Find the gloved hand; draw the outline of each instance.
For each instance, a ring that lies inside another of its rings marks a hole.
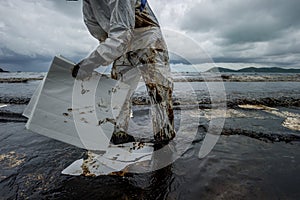
[[[79,80],[84,80],[86,78],[90,77],[92,74],[93,70],[86,70],[85,68],[81,68],[80,65],[82,62],[82,61],[80,62],[73,67],[72,72],[72,77],[73,77]]]
[[[147,1],[148,0],[141,0],[140,12],[142,12],[144,9],[146,5]]]

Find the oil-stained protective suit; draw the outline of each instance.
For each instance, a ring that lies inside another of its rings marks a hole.
[[[137,86],[141,76],[143,76],[150,98],[154,137],[157,142],[165,142],[175,137],[174,124],[174,119],[172,103],[172,97],[173,83],[170,74],[169,60],[166,43],[163,38],[157,19],[148,4],[141,10],[141,0],[83,0],[83,9],[84,21],[89,31],[95,38],[99,40],[99,46],[86,58],[80,62],[80,69],[87,71],[91,71],[100,66],[106,66],[113,63],[112,72],[111,71],[112,78],[123,81],[131,87],[129,98],[130,98]],[[122,131],[127,132],[130,113],[130,100],[128,99],[121,113],[117,117],[115,133]]]

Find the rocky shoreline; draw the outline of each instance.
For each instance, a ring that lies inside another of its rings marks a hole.
[[[267,142],[285,142],[300,141],[300,112],[299,99],[294,101],[290,99],[286,101],[286,99],[279,104],[277,99],[277,106],[271,103],[263,103],[269,101],[255,101],[255,103],[261,102],[258,104],[248,104],[253,102],[239,100],[227,107],[225,120],[226,122],[221,134],[226,136],[235,135],[241,135]],[[196,109],[199,114],[205,116],[199,124],[199,128],[206,132],[208,129],[208,125],[211,118],[218,118],[218,110],[214,110],[216,116],[210,116],[211,109],[209,104],[205,106],[190,105],[188,106],[182,105],[178,105],[174,106],[175,115],[181,116],[180,115],[181,110],[194,110]],[[12,104],[8,106],[0,109],[0,123],[6,123],[8,122],[23,123],[28,119],[22,116],[22,112],[26,105],[15,105],[16,109]],[[144,115],[145,112],[149,112],[149,105],[134,105],[133,108],[134,112],[134,116],[138,117]],[[197,139],[195,140],[201,140],[201,137]]]
[[[283,135],[279,133],[269,133],[254,131],[249,130],[245,130],[238,128],[239,129],[229,128],[224,128],[221,134],[227,136],[237,135],[241,135],[255,139],[266,142],[273,142],[271,143],[278,142],[283,142],[287,143],[294,142],[300,142],[300,135],[293,134]]]
[[[175,83],[176,82],[221,82],[219,81],[228,82],[300,82],[300,75],[299,73],[291,74],[270,74],[266,75],[257,73],[258,74],[224,74],[212,73],[206,74],[208,73],[199,74],[191,76],[185,73],[181,76],[179,72],[174,78]]]
[[[0,97],[0,103],[7,104],[28,104],[31,98],[27,97]]]
[[[27,83],[29,81],[34,81],[43,80],[43,77],[38,77],[34,78],[0,78],[0,83]]]
[[[256,74],[238,74],[240,73],[233,74],[219,73],[221,74],[215,73],[202,73],[192,74],[194,75],[187,73],[174,73],[174,74],[173,78],[174,82],[221,82],[219,81],[228,82],[300,82],[300,75],[299,73],[289,74],[269,74],[267,75],[258,73]],[[0,83],[25,83],[29,81],[35,81],[42,80],[43,76],[39,77],[23,78],[12,78],[14,77],[6,78],[0,78]]]
[[[230,108],[234,108],[238,107],[238,105],[248,104],[255,105],[276,106],[291,107],[300,107],[300,98],[290,97],[276,97],[278,98],[272,97],[267,97],[265,98],[244,98],[238,99],[240,98],[229,99],[228,98],[226,102],[218,102],[221,103],[226,103],[227,107]],[[150,105],[150,99],[144,96],[134,96],[132,100],[133,105]],[[211,99],[209,98],[204,98],[197,101],[200,109],[211,108]],[[191,105],[190,102],[179,99],[174,98],[173,100],[173,104],[175,107],[181,105]]]
[[[238,107],[238,105],[248,104],[255,105],[261,105],[275,107],[273,106],[292,107],[300,107],[300,98],[294,97],[266,97],[264,98],[235,98],[229,99],[228,98],[226,102],[218,102],[221,103],[226,103],[227,107],[230,108],[234,108]],[[27,97],[0,97],[0,103],[7,104],[28,104],[31,98]],[[132,100],[132,104],[135,105],[150,105],[150,101],[148,97],[144,95],[140,95],[142,96],[133,96]],[[211,99],[209,98],[202,98],[197,101],[198,105],[200,109],[209,108],[211,108]],[[173,98],[173,104],[176,108],[176,106],[185,105],[192,105],[191,102],[182,100],[182,99]]]

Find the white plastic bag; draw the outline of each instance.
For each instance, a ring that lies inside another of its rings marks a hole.
[[[105,152],[99,155],[90,152],[89,159],[85,161],[81,159],[74,162],[62,172],[63,174],[74,175],[105,175],[122,170],[133,164],[137,165],[141,162],[151,160],[153,149],[152,144],[130,143],[124,144],[120,146],[110,144],[110,139],[114,129],[114,121],[119,114],[124,102],[128,97],[129,86],[121,82],[112,79],[104,75],[95,72],[89,79],[83,81],[74,79],[70,74],[75,64],[58,55],[54,59],[47,75],[40,84],[31,99],[23,114],[24,116],[28,117],[26,128],[32,131],[57,140],[89,150],[99,150]]]
[[[32,131],[63,142],[74,145],[78,147],[90,150],[106,150],[109,144],[110,139],[114,129],[114,122],[115,118],[119,113],[128,93],[128,86],[118,81],[112,79],[104,75],[95,72],[92,77],[85,81],[76,80],[71,76],[71,72],[74,65],[75,64],[58,55],[54,59],[47,75],[38,87],[26,109],[24,111],[23,115],[29,118],[26,128]]]

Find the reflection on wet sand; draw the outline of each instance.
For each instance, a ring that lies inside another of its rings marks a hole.
[[[14,168],[22,164],[25,160],[25,155],[23,154],[19,154],[14,151],[10,151],[12,152],[9,152],[5,154],[1,154],[0,157],[0,162],[3,162],[4,164],[3,168]]]
[[[43,199],[96,199],[215,199],[272,199],[276,198],[295,199],[300,195],[298,188],[300,181],[298,174],[300,170],[298,163],[300,158],[299,142],[292,142],[293,145],[279,142],[275,143],[268,143],[240,135],[221,136],[217,144],[211,153],[203,159],[198,159],[198,153],[202,143],[202,139],[205,134],[205,122],[200,122],[197,135],[194,141],[186,151],[183,156],[170,165],[159,170],[152,172],[138,174],[134,173],[127,173],[124,177],[116,176],[101,176],[97,177],[71,176],[61,175],[60,172],[75,160],[84,156],[85,151],[42,136],[37,135],[24,130],[24,123],[12,123],[0,124],[1,128],[0,141],[2,159],[0,163],[1,174],[0,189],[1,196],[6,199],[32,199],[36,198]],[[11,152],[9,155],[10,149],[19,149],[23,154]],[[5,159],[11,160],[9,169],[4,167],[8,164]],[[239,126],[230,122],[224,126]],[[274,129],[271,125],[268,129]]]
[[[240,108],[247,109],[255,109],[262,110],[266,112],[282,118],[285,120],[282,122],[282,126],[283,126],[289,129],[297,131],[300,131],[300,114],[286,111],[279,111],[279,109],[266,106],[262,105],[239,105]]]

